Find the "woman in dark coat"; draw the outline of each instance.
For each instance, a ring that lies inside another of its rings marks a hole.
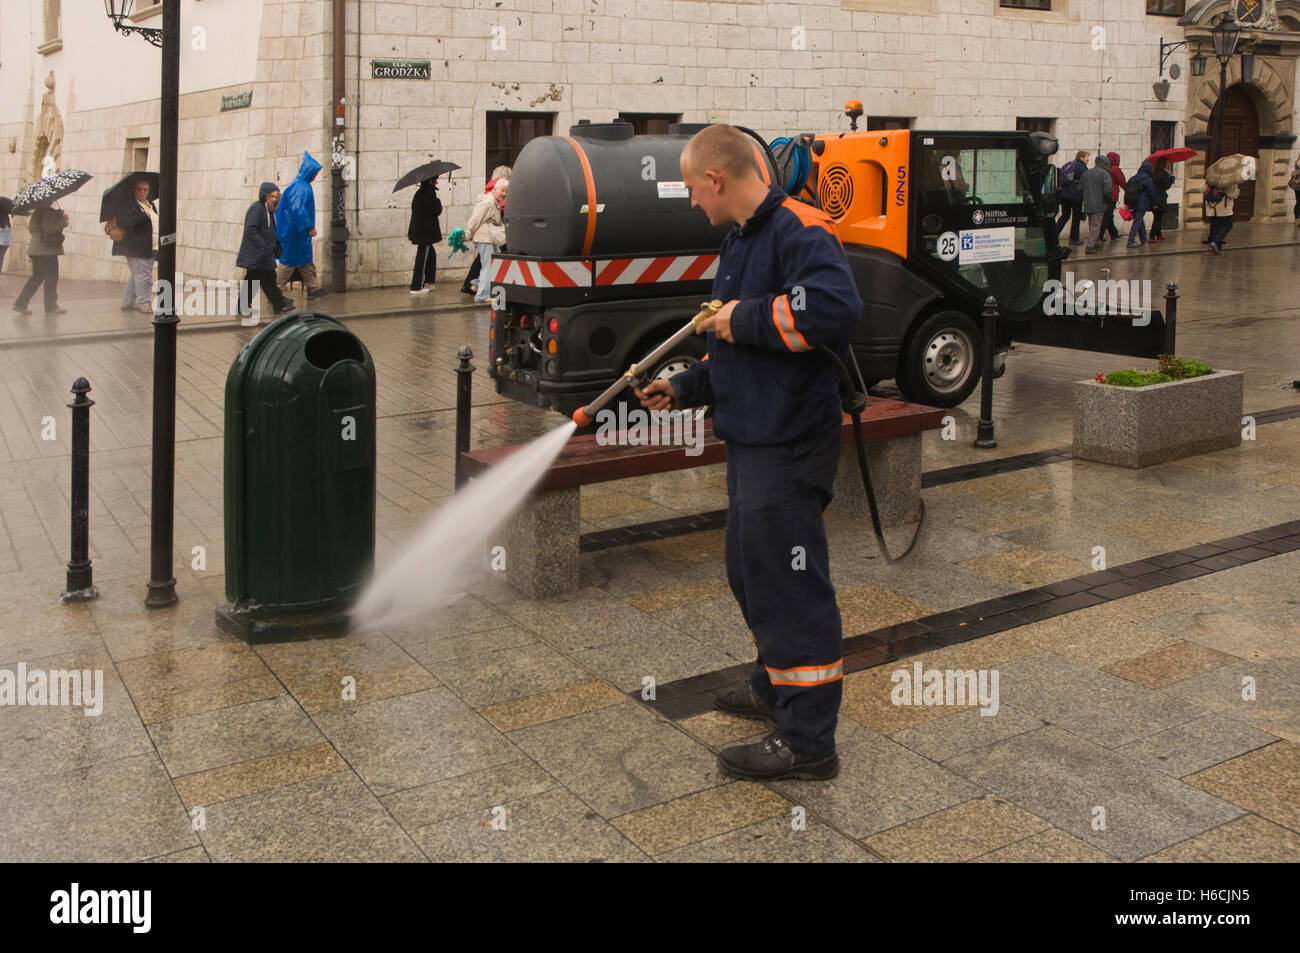
[[[1174,185],[1175,177],[1169,169],[1170,163],[1168,158],[1160,158],[1157,163],[1153,176],[1153,180],[1157,195],[1157,203],[1153,211],[1153,218],[1150,236],[1151,243],[1163,240],[1162,225],[1164,213],[1168,202],[1168,190]]]
[[[12,209],[12,199],[0,195],[0,271],[2,271],[4,258],[12,242],[12,234],[10,213]]]
[[[125,233],[123,239],[113,242],[111,252],[113,256],[125,257],[130,271],[121,301],[122,310],[138,310],[152,314],[151,290],[152,286],[152,269],[155,256],[154,235],[154,223],[157,217],[157,209],[149,199],[150,186],[146,180],[139,180],[134,185],[132,198],[120,207],[115,217],[117,224]]]
[[[412,207],[407,239],[417,246],[413,274],[410,289],[411,294],[426,294],[432,290],[436,277],[437,258],[434,246],[443,239],[439,220],[442,210],[442,204],[437,194],[436,177],[423,181],[412,199]]]

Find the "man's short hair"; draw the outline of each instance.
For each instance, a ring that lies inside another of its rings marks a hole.
[[[755,145],[753,140],[734,126],[723,124],[715,124],[706,127],[691,138],[684,149],[690,168],[699,175],[708,170],[718,171],[730,177],[741,178],[758,174],[755,158]]]

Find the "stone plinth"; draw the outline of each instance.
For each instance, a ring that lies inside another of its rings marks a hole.
[[[921,500],[921,433],[865,441],[867,462],[883,526],[887,527],[915,523],[920,516]],[[831,511],[855,517],[869,517],[868,502],[853,441],[849,440],[843,445],[834,485],[834,498],[830,506]]]
[[[580,487],[542,491],[529,498],[511,517],[505,528],[506,580],[522,594],[532,598],[556,595],[576,589],[581,585],[578,566],[580,524],[579,507]]]

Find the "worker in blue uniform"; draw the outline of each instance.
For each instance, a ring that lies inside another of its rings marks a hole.
[[[777,729],[757,744],[726,748],[718,757],[723,771],[752,779],[835,777],[839,767],[834,737],[842,691],[842,629],[829,567],[823,512],[830,501],[841,448],[842,412],[837,371],[818,347],[827,346],[848,364],[851,329],[859,319],[863,305],[834,225],[827,215],[766,183],[755,160],[754,141],[733,126],[712,125],[696,134],[681,153],[681,170],[693,206],[703,210],[713,225],[733,225],[722,245],[712,295],[726,304],[700,326],[708,341],[708,356],[690,369],[636,390],[645,408],[659,410],[715,404],[714,432],[726,442],[728,509],[725,551],[728,580],[756,644],[758,657],[748,684],[718,692],[715,705],[725,712],[772,721]]]

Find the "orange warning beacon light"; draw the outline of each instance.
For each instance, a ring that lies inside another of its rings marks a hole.
[[[723,306],[723,301],[715,299],[701,304],[701,310],[684,326],[648,353],[640,362],[634,363],[592,403],[575,411],[571,417],[580,428],[594,423],[596,413],[617,396],[624,388],[638,383],[642,374],[641,367],[651,367],[683,340],[697,332],[700,324],[718,312]]]
[[[857,131],[857,119],[863,115],[863,105],[861,100],[854,99],[846,101],[845,106],[845,115],[850,118],[850,125],[851,131]]]

